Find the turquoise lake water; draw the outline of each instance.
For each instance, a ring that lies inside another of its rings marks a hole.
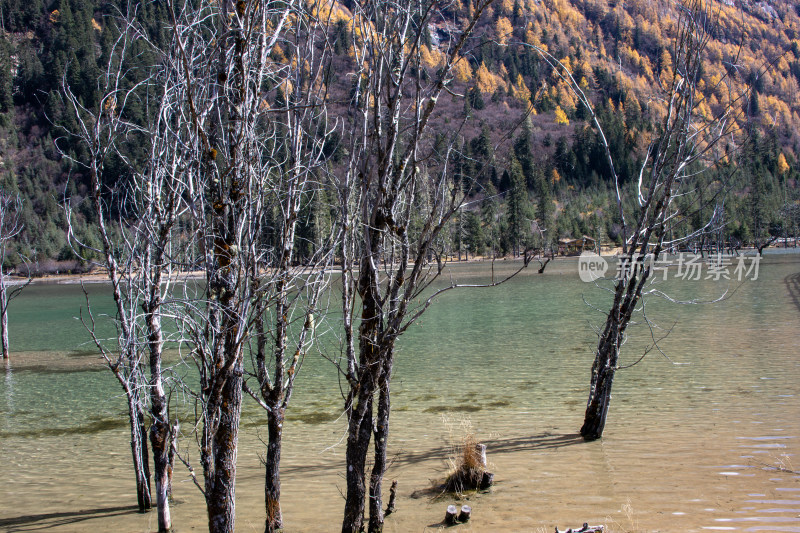
[[[600,442],[582,443],[576,436],[583,416],[595,339],[593,328],[602,324],[602,314],[586,304],[607,308],[609,293],[579,280],[576,260],[555,261],[542,276],[531,270],[493,289],[464,289],[447,293],[400,339],[393,382],[392,450],[394,461],[388,477],[400,479],[400,511],[387,522],[387,531],[420,531],[439,522],[442,504],[413,495],[445,471],[449,445],[466,427],[486,443],[498,483],[492,493],[474,496],[472,531],[532,531],[579,525],[585,521],[606,523],[621,531],[800,531],[800,465],[800,254],[770,254],[761,262],[758,279],[741,282],[670,280],[658,287],[676,300],[724,301],[686,305],[650,297],[646,315],[664,330],[635,325],[623,352],[623,365],[636,361],[652,342],[652,336],[671,328],[669,336],[639,364],[618,373],[605,436]],[[0,383],[0,529],[78,531],[87,528],[150,531],[154,517],[130,512],[132,481],[121,388],[99,358],[77,316],[86,303],[80,285],[31,285],[10,307],[12,358]],[[341,510],[344,426],[337,374],[331,362],[338,352],[331,336],[306,358],[288,416],[284,462],[284,511],[289,531],[335,531]],[[264,415],[252,401],[244,408],[237,509],[240,530],[261,529],[263,491],[259,453],[263,453]],[[178,531],[204,529],[202,501],[183,470],[177,472],[175,523]],[[107,336],[114,332],[102,315],[113,311],[107,285],[86,285],[95,316]],[[453,265],[452,276],[465,283],[488,279],[489,263]],[[172,355],[171,371],[191,381],[194,371]],[[197,463],[189,421],[185,420],[183,447]],[[318,328],[336,330],[338,315],[333,311]],[[510,262],[496,262],[496,275],[511,270]],[[319,514],[333,517],[321,525]],[[184,398],[175,391],[176,405]]]

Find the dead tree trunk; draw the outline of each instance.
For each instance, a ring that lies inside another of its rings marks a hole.
[[[223,384],[217,401],[207,403],[205,415],[210,424],[216,428],[213,435],[204,434],[205,453],[203,458],[205,475],[205,493],[210,533],[233,533],[235,529],[235,492],[236,464],[238,444],[238,434],[241,411],[242,391],[242,364],[241,357],[237,357],[236,363],[230,370],[220,377]]]
[[[4,274],[0,266],[0,337],[2,344],[2,355],[3,359],[9,359],[9,345],[8,322],[8,316],[7,312],[8,306],[7,292],[5,283]]]
[[[266,458],[265,491],[266,521],[265,533],[273,533],[282,529],[283,525],[280,501],[281,486],[280,475],[280,463],[282,447],[282,434],[284,419],[284,413],[282,409],[268,412],[268,438]]]
[[[599,354],[593,366],[590,390],[590,397],[585,414],[585,419],[580,431],[585,440],[595,440],[601,437],[603,432],[610,402],[611,392],[615,371],[616,354],[606,354]]]
[[[385,377],[381,380],[376,417],[374,425],[374,459],[372,472],[370,478],[369,503],[369,523],[368,532],[373,533],[379,533],[383,531],[384,517],[382,494],[382,482],[387,466],[387,451],[391,405],[390,404],[390,382],[388,378],[391,372],[391,368],[384,368],[383,375]]]
[[[140,512],[147,512],[152,506],[150,484],[149,456],[147,442],[147,433],[145,427],[144,414],[138,392],[129,388],[126,392],[128,404],[131,438],[131,448],[136,481],[136,489],[138,508]]]
[[[365,506],[367,493],[366,476],[366,461],[373,430],[373,405],[376,391],[381,380],[381,373],[383,366],[378,338],[380,331],[380,307],[374,292],[376,288],[369,281],[376,273],[370,269],[368,260],[364,260],[359,275],[359,289],[362,299],[362,315],[360,329],[360,385],[352,388],[345,407],[348,414],[348,434],[346,450],[346,476],[347,488],[342,533],[360,533],[364,529]]]
[[[10,300],[17,296],[24,287],[31,281],[29,268],[28,283],[19,286],[9,294],[6,282],[4,266],[7,255],[7,247],[10,241],[22,231],[23,225],[20,219],[22,207],[22,203],[19,194],[8,194],[0,189],[0,343],[2,347],[2,358],[7,362],[9,358],[8,308]]]
[[[101,79],[105,92],[95,114],[84,108],[66,82],[62,90],[80,127],[72,134],[85,145],[90,159],[76,162],[88,170],[91,177],[91,204],[97,221],[96,230],[102,244],[102,259],[96,262],[106,269],[116,308],[117,336],[114,349],[108,349],[95,333],[94,322],[87,299],[91,324],[89,330],[96,345],[128,395],[139,506],[143,509],[151,508],[148,436],[144,426],[144,410],[149,395],[152,420],[149,437],[153,452],[159,532],[166,532],[172,529],[169,505],[170,482],[174,447],[162,366],[164,339],[162,327],[163,303],[174,279],[170,252],[175,245],[172,230],[186,208],[183,202],[187,191],[183,159],[173,127],[181,114],[180,106],[185,98],[185,91],[178,88],[177,71],[162,64],[153,67],[159,74],[133,84],[140,89],[147,87],[147,94],[158,94],[153,121],[139,124],[130,122],[123,103],[141,98],[132,85],[124,66],[128,58],[129,37],[121,37],[109,51],[108,68]],[[149,159],[131,165],[132,179],[118,190],[109,191],[104,184],[106,159],[120,155],[117,139],[124,138],[140,140],[149,150]],[[139,30],[133,16],[118,19],[126,26],[122,32]],[[109,208],[108,193],[124,207],[124,215]],[[89,250],[93,247],[79,241],[71,230],[70,235],[78,250]],[[150,380],[145,379],[144,347],[149,354]]]
[[[150,438],[153,451],[154,465],[154,478],[156,490],[156,499],[158,515],[158,527],[160,533],[172,530],[169,500],[171,489],[171,459],[172,441],[169,434],[169,427],[166,418],[165,400],[158,400],[159,405],[151,408],[153,416],[160,416],[160,419],[154,419],[150,431]]]
[[[188,94],[186,116],[190,117],[197,181],[192,214],[201,229],[206,278],[204,314],[187,318],[201,373],[202,430],[201,451],[210,531],[230,533],[234,531],[236,454],[243,390],[249,394],[267,411],[268,436],[265,479],[266,532],[282,528],[280,501],[282,430],[294,379],[304,353],[304,335],[313,330],[313,300],[297,288],[310,278],[317,279],[313,269],[292,271],[298,214],[308,198],[309,187],[321,178],[312,170],[324,165],[320,124],[324,124],[325,104],[302,93],[316,86],[318,50],[312,39],[321,32],[306,18],[306,4],[265,2],[200,2],[200,7],[171,13],[178,49]],[[254,338],[257,346],[256,371],[260,391],[253,391],[244,381],[244,352]],[[306,321],[296,349],[286,351],[293,332],[292,309],[299,301],[308,306]],[[279,40],[293,59],[291,67],[268,59]],[[277,105],[265,113],[266,92],[285,91],[284,107]],[[274,338],[274,368],[269,362],[265,340]],[[274,313],[274,329],[266,330],[268,310]],[[279,214],[271,220],[273,207]]]
[[[426,269],[431,257],[442,257],[439,238],[462,204],[465,193],[455,185],[446,163],[457,139],[450,139],[447,155],[427,153],[424,147],[428,122],[451,77],[450,72],[482,13],[492,0],[478,1],[463,31],[452,44],[440,70],[423,81],[419,47],[428,23],[443,5],[436,0],[407,3],[389,2],[355,4],[353,18],[366,21],[358,38],[353,40],[355,78],[364,81],[355,87],[350,114],[352,121],[347,130],[352,157],[340,190],[343,231],[343,262],[343,304],[347,365],[343,372],[350,386],[344,406],[348,417],[346,457],[346,499],[342,533],[359,533],[364,527],[366,499],[369,495],[369,532],[382,532],[384,520],[382,505],[382,482],[387,466],[386,455],[389,431],[391,376],[396,339],[429,307],[431,300],[419,297],[444,267]],[[358,356],[356,361],[352,331],[353,296],[356,291],[361,298]],[[423,196],[422,230],[410,236],[409,227]],[[367,489],[365,468],[370,442],[374,436],[374,462]],[[356,212],[346,205],[353,199]],[[350,269],[358,267],[357,280]],[[413,302],[423,300],[416,308]]]
[[[365,502],[367,491],[365,479],[366,467],[366,462],[372,430],[373,404],[373,394],[357,393],[354,399],[349,401],[354,402],[348,424],[348,437],[346,447],[346,482],[347,488],[342,533],[359,533],[363,532],[365,509]]]
[[[590,386],[590,394],[586,409],[584,422],[579,433],[587,440],[595,440],[602,436],[610,403],[613,382],[617,366],[619,347],[615,341],[601,342],[593,365]],[[606,327],[606,332],[611,332],[619,326],[609,318],[609,322]]]
[[[724,184],[710,189],[702,169],[715,166],[725,157],[718,145],[722,139],[735,139],[743,112],[741,104],[746,94],[735,94],[731,90],[729,103],[711,116],[701,111],[704,99],[696,88],[701,76],[705,48],[717,21],[711,0],[689,0],[677,6],[679,16],[673,48],[673,76],[664,91],[663,100],[667,107],[658,135],[648,148],[631,201],[623,197],[625,189],[616,172],[612,152],[590,100],[567,69],[553,56],[541,48],[534,47],[554,69],[555,73],[572,88],[573,92],[589,112],[600,138],[614,183],[618,217],[620,221],[623,251],[612,303],[595,352],[588,402],[581,434],[587,441],[602,437],[608,411],[614,377],[619,367],[619,354],[627,328],[635,311],[640,313],[649,326],[643,307],[636,311],[643,297],[658,291],[642,291],[663,249],[671,249],[680,243],[700,242],[703,253],[706,237],[719,227],[723,207],[717,199],[727,190]],[[702,217],[705,208],[714,201],[714,209],[704,226],[687,235],[681,223],[696,215]]]
[[[159,533],[165,533],[172,529],[171,517],[169,503],[169,496],[171,484],[172,439],[170,433],[170,423],[167,408],[167,397],[164,389],[162,375],[162,358],[163,340],[160,316],[152,311],[157,308],[161,298],[154,297],[151,305],[145,306],[146,314],[146,320],[149,332],[150,366],[151,379],[149,383],[152,421],[150,432],[150,439],[153,452]],[[161,283],[156,283],[152,289],[159,289]]]
[[[382,477],[385,470],[385,438],[388,434],[389,402],[388,376],[383,372],[391,367],[391,357],[393,353],[393,341],[387,342],[384,335],[383,312],[378,292],[381,288],[377,282],[379,274],[374,267],[379,261],[379,246],[381,234],[386,228],[382,223],[364,231],[372,235],[365,238],[374,246],[373,253],[362,258],[357,288],[362,300],[361,324],[359,330],[359,384],[352,388],[346,405],[349,421],[346,455],[347,481],[347,492],[342,533],[358,533],[364,529],[365,499],[367,495],[366,474],[366,461],[373,431],[374,401],[380,388],[378,425],[383,427],[374,431],[384,434],[384,443],[375,445],[375,463],[370,480],[370,497],[380,490]],[[371,530],[384,522],[379,496],[378,507],[374,507],[375,501],[370,501],[370,510],[376,513],[370,515],[369,526]]]
[[[248,291],[249,283],[238,275],[247,268],[242,266],[241,241],[237,239],[238,229],[244,222],[241,206],[231,199],[238,189],[237,179],[232,179],[227,189],[219,190],[213,182],[207,184],[211,198],[224,198],[232,208],[215,210],[214,214],[207,214],[213,240],[213,254],[207,262],[207,285],[210,298],[206,315],[201,319],[209,322],[202,327],[202,346],[206,351],[202,357],[201,380],[203,406],[202,421],[201,457],[205,483],[205,495],[210,533],[233,533],[235,529],[235,495],[236,463],[243,388],[243,332],[247,327],[247,316],[244,311],[250,299]]]
[[[651,274],[652,264],[657,261],[661,253],[661,242],[663,234],[653,238],[658,242],[649,265],[645,264],[643,252],[637,260],[637,249],[632,249],[627,257],[628,263],[631,267],[630,272],[616,283],[615,298],[599,341],[591,376],[590,393],[583,426],[580,431],[585,440],[595,440],[602,437],[610,402],[613,383],[618,366],[619,351],[623,341],[626,329],[641,298],[644,287]],[[645,234],[643,249],[654,231],[651,227]]]

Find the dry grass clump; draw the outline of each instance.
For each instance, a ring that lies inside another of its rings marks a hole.
[[[460,450],[455,461],[452,461],[451,469],[444,482],[443,489],[448,492],[463,492],[466,490],[472,490],[480,488],[486,468],[483,464],[481,458],[481,452],[474,434],[470,433],[465,435],[460,446]]]
[[[609,533],[639,533],[643,531],[639,526],[635,511],[629,498],[626,503],[621,506],[621,511],[625,518],[624,523],[620,521],[616,520],[611,517],[606,517],[606,521],[609,525]]]
[[[447,461],[448,465],[448,473],[444,481],[438,488],[444,492],[459,493],[469,490],[484,488],[486,481],[487,470],[483,448],[477,440],[471,422],[468,418],[462,418],[459,423],[460,431],[456,431],[452,420],[443,415],[443,422],[449,433],[448,444],[451,451]]]

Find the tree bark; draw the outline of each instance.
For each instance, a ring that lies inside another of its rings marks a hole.
[[[587,405],[584,422],[580,432],[584,440],[595,440],[602,437],[610,402],[612,387],[616,369],[616,351],[612,349],[613,353],[598,353],[593,371],[590,398]]]
[[[282,431],[284,419],[284,409],[276,408],[268,413],[268,443],[266,457],[265,496],[266,516],[265,533],[274,533],[283,529],[280,499],[281,486],[280,473],[280,463],[282,444]]]
[[[372,430],[372,422],[373,396],[372,391],[366,392],[360,391],[355,394],[358,403],[351,407],[351,412],[348,429],[348,436],[346,450],[346,481],[347,489],[342,533],[360,533],[363,529],[366,493],[365,474],[365,466]]]
[[[650,268],[640,265],[635,268],[629,279],[622,279],[617,282],[614,301],[609,312],[603,332],[598,343],[598,347],[593,365],[589,397],[583,425],[580,432],[583,438],[588,441],[595,440],[602,437],[611,397],[612,385],[617,368],[620,348],[627,327],[644,286],[650,275]],[[659,244],[654,251],[654,261],[658,259],[661,251]]]
[[[138,507],[140,512],[145,512],[152,508],[150,485],[149,456],[147,442],[147,435],[144,423],[144,416],[138,396],[135,391],[127,391],[131,437],[131,445],[136,481],[136,487]]]
[[[157,512],[159,533],[166,533],[172,529],[169,501],[171,482],[172,443],[170,435],[170,427],[167,406],[167,399],[164,388],[162,374],[162,356],[163,338],[160,317],[157,310],[160,299],[152,296],[152,303],[146,307],[146,320],[149,332],[148,337],[151,375],[150,384],[151,415],[153,420],[150,430],[150,439],[153,453],[155,476]],[[154,290],[160,289],[160,283],[156,283]]]
[[[153,451],[156,494],[156,500],[158,519],[158,533],[166,533],[172,529],[169,501],[170,487],[170,470],[171,444],[168,423],[163,419],[155,418],[157,412],[162,409],[153,409],[154,420],[150,430],[150,438]]]
[[[379,533],[383,532],[384,514],[382,500],[382,481],[386,470],[387,460],[387,449],[389,429],[389,422],[391,409],[390,400],[390,369],[385,369],[378,398],[377,417],[375,421],[374,436],[374,462],[370,479],[369,522],[368,533]],[[387,366],[391,365],[390,361]]]
[[[205,416],[207,421],[216,421],[216,431],[207,446],[212,456],[207,459],[210,470],[206,475],[206,499],[210,533],[233,533],[235,525],[235,485],[238,436],[242,397],[242,365],[241,356],[238,356],[238,361],[226,375],[218,378],[226,380],[221,391],[219,404],[212,403],[207,406]]]
[[[150,430],[150,440],[153,451],[154,469],[155,473],[156,501],[158,517],[158,527],[159,533],[165,533],[172,529],[169,501],[171,486],[171,475],[172,445],[166,407],[166,398],[159,382],[159,387],[151,387],[151,412],[153,420]]]
[[[171,500],[173,496],[172,485],[176,452],[177,448],[177,441],[179,433],[179,425],[177,421],[173,421],[170,432],[170,441],[169,445],[170,447],[168,455],[169,460],[168,467],[168,478],[169,482],[168,491],[168,498]]]
[[[9,345],[8,322],[7,306],[8,304],[6,289],[4,282],[0,288],[0,336],[2,340],[2,355],[3,359],[9,359]],[[0,272],[0,278],[4,275]]]

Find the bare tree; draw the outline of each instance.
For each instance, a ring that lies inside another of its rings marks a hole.
[[[110,348],[98,334],[95,320],[87,294],[88,319],[82,319],[106,363],[121,385],[126,396],[131,435],[131,444],[139,510],[143,512],[151,508],[149,453],[145,423],[145,383],[143,354],[136,341],[134,324],[138,310],[126,304],[133,299],[130,286],[123,283],[124,272],[133,272],[132,258],[128,263],[119,263],[113,253],[112,240],[103,241],[103,257],[108,269],[116,311],[117,338],[115,349]],[[68,133],[81,139],[92,151],[89,161],[75,161],[77,165],[83,166],[89,172],[91,180],[91,200],[93,209],[101,214],[98,220],[99,233],[108,237],[111,233],[104,227],[108,222],[107,205],[102,193],[101,178],[106,161],[114,152],[116,138],[121,134],[120,129],[106,130],[102,125],[99,114],[95,115],[81,105],[66,85],[67,102],[74,102],[73,110],[79,118],[80,131]],[[75,248],[91,250],[89,246],[78,242]],[[75,241],[74,233],[70,232],[71,241]],[[116,122],[119,129],[123,125]]]
[[[335,249],[329,238],[318,244],[300,266],[295,263],[296,230],[301,210],[319,193],[325,177],[322,147],[328,128],[321,72],[326,50],[314,43],[319,31],[308,6],[222,2],[171,2],[168,7],[172,22],[172,41],[164,51],[147,42],[159,59],[147,81],[123,91],[121,63],[127,52],[128,37],[119,39],[115,71],[107,73],[105,96],[97,113],[84,109],[67,87],[66,93],[82,129],[75,135],[86,143],[91,158],[85,165],[92,179],[94,207],[100,221],[102,249],[118,308],[121,352],[132,370],[117,376],[140,387],[144,363],[136,346],[146,346],[149,353],[151,424],[160,530],[171,528],[167,495],[177,430],[171,427],[162,366],[165,337],[162,322],[167,312],[177,325],[199,370],[200,385],[179,384],[197,400],[198,441],[204,477],[203,486],[211,531],[234,531],[236,457],[242,394],[245,389],[268,411],[268,437],[265,486],[268,532],[281,528],[279,464],[284,417],[303,358],[314,338],[316,305],[327,284],[326,268]],[[112,196],[121,217],[108,229],[110,213],[102,180],[105,160],[112,155],[122,158],[132,169],[130,184]],[[145,90],[157,105],[151,125],[134,125],[124,120],[126,102]],[[148,163],[140,171],[118,145],[123,136],[137,135],[149,145]],[[197,265],[205,272],[205,284],[177,283],[182,270]],[[244,353],[251,352],[259,393],[246,386]],[[144,41],[149,38],[128,15],[127,34]],[[280,39],[292,61],[275,60],[270,54]],[[284,102],[273,107],[267,102],[280,92]],[[108,352],[103,351],[112,369],[121,368]],[[300,332],[294,336],[291,331],[294,321],[300,321]],[[181,234],[177,225],[193,230],[190,236]],[[270,336],[275,343],[270,358],[267,345]]]
[[[93,252],[102,258],[96,263],[107,271],[116,307],[117,336],[112,349],[96,334],[94,318],[89,307],[89,329],[106,362],[122,385],[128,399],[140,510],[150,508],[149,463],[144,418],[146,395],[152,420],[149,433],[153,453],[159,532],[172,529],[169,503],[175,432],[169,413],[169,386],[164,375],[163,360],[165,343],[178,341],[165,334],[162,321],[173,314],[169,307],[174,286],[181,278],[174,256],[185,243],[178,243],[177,224],[187,208],[183,200],[188,191],[184,173],[185,162],[182,158],[179,105],[185,97],[181,84],[175,83],[177,73],[163,57],[143,81],[132,83],[123,67],[133,39],[145,40],[145,36],[128,16],[102,80],[103,96],[97,110],[85,109],[68,85],[64,84],[64,95],[75,115],[78,128],[72,135],[84,144],[90,158],[74,162],[89,173],[91,200],[101,244],[101,249],[93,249],[70,232],[78,253]],[[142,98],[152,119],[149,124],[135,124],[125,119],[128,104]],[[142,162],[132,160],[123,144],[132,138],[147,146],[147,160]],[[107,163],[112,157],[122,159],[130,175],[129,179],[107,176]],[[149,380],[144,376],[149,367]]]
[[[30,276],[25,284],[18,285],[9,292],[4,268],[7,257],[9,244],[23,229],[21,217],[22,201],[18,194],[10,194],[0,189],[0,337],[2,344],[2,356],[4,360],[9,360],[8,304],[31,282]]]
[[[605,135],[589,100],[569,73],[554,57],[543,50],[537,49],[569,85],[589,112],[603,143],[612,176],[623,243],[620,274],[612,290],[613,300],[604,325],[598,333],[599,339],[592,368],[590,392],[581,434],[587,441],[602,437],[610,402],[613,381],[619,366],[619,354],[626,337],[626,330],[636,313],[642,314],[645,322],[650,324],[643,310],[643,297],[659,292],[647,285],[663,253],[679,244],[711,232],[719,225],[724,187],[710,191],[701,179],[704,172],[716,165],[722,157],[720,148],[739,131],[743,96],[729,91],[727,104],[714,116],[703,115],[699,108],[704,99],[696,87],[701,80],[703,53],[715,26],[716,15],[710,0],[686,0],[675,4],[679,17],[673,47],[673,78],[663,92],[666,114],[647,152],[634,188],[620,183]],[[703,227],[687,233],[684,220],[696,212],[710,207],[711,214]],[[628,190],[634,191],[636,198],[630,203],[625,196]],[[719,89],[725,89],[728,79],[722,78]]]
[[[327,88],[322,79],[329,57],[329,49],[317,42],[323,36],[328,21],[318,21],[312,14],[321,6],[309,2],[304,9],[292,12],[291,22],[279,41],[284,53],[293,60],[288,64],[275,64],[268,75],[274,85],[280,85],[284,98],[276,102],[269,113],[254,118],[260,123],[260,136],[268,142],[254,145],[255,157],[262,164],[255,174],[260,176],[259,186],[264,198],[260,215],[262,219],[272,212],[271,221],[261,220],[257,230],[265,234],[259,245],[252,278],[256,286],[253,320],[253,341],[248,345],[259,391],[255,392],[245,382],[245,390],[266,410],[268,436],[265,460],[265,532],[281,531],[283,523],[280,501],[280,463],[284,422],[299,371],[316,335],[316,314],[325,313],[319,306],[320,298],[328,286],[329,268],[335,250],[333,228],[318,228],[322,234],[316,243],[303,243],[297,231],[304,212],[309,213],[308,206],[320,201],[328,181],[323,148],[329,129],[325,100]],[[311,250],[309,254],[299,258],[298,245]]]
[[[342,532],[358,532],[364,528],[365,504],[369,499],[369,532],[383,530],[382,481],[386,470],[390,412],[390,386],[397,338],[426,311],[438,293],[461,286],[454,282],[434,291],[431,286],[447,265],[442,253],[443,233],[472,188],[458,185],[449,164],[458,139],[458,130],[440,142],[433,142],[429,127],[439,98],[448,94],[454,64],[458,62],[477,21],[492,0],[476,1],[469,17],[450,43],[445,43],[443,60],[435,72],[427,72],[420,59],[421,43],[430,22],[445,16],[440,11],[447,3],[425,0],[409,2],[355,2],[351,9],[354,23],[351,46],[353,59],[352,89],[344,140],[350,159],[338,188],[340,212],[342,258],[343,360],[339,370],[348,383],[345,402],[348,425],[346,452],[346,498]],[[367,490],[366,463],[370,442],[374,442],[374,459]],[[527,253],[521,269],[530,261]]]
[[[300,267],[295,264],[296,229],[302,207],[319,191],[319,181],[325,179],[321,157],[324,136],[328,129],[321,76],[323,58],[314,41],[318,30],[309,14],[313,6],[285,3],[226,2],[170,3],[175,39],[175,56],[180,63],[186,88],[186,118],[191,134],[187,140],[193,184],[190,202],[200,241],[205,282],[200,294],[189,295],[182,323],[201,377],[197,395],[200,432],[199,443],[210,532],[234,531],[236,459],[242,394],[245,389],[268,413],[265,489],[266,531],[282,528],[279,466],[283,425],[295,379],[314,334],[315,306],[326,284],[325,268],[334,247],[329,244],[316,251]],[[258,392],[245,384],[245,353],[251,352]],[[290,58],[281,61],[271,56],[280,41]],[[290,344],[292,321],[300,321],[299,331]],[[274,342],[269,356],[268,339]]]

